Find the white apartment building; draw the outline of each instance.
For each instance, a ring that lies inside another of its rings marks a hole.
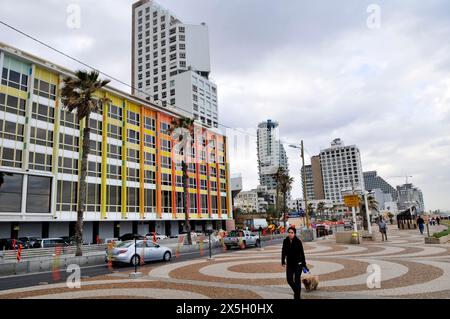
[[[279,124],[269,119],[266,121],[258,124],[257,137],[257,144],[258,166],[260,185],[267,187],[268,192],[272,194],[273,200],[275,200],[276,184],[273,174],[281,167],[288,172],[288,159],[284,147],[280,141],[279,136]]]
[[[208,27],[204,22],[198,25],[185,24],[172,13],[151,0],[140,0],[133,4],[132,21],[132,79],[133,93],[144,98],[168,108],[174,107],[185,110],[194,118],[211,127],[218,127],[217,86],[209,79],[210,69],[210,61]]]
[[[320,160],[322,171],[324,192],[326,200],[331,200],[333,203],[338,204],[343,202],[342,191],[351,191],[352,189],[360,191],[364,191],[364,181],[361,160],[360,151],[356,145],[345,146],[343,141],[338,138],[331,142],[331,147],[320,151]]]
[[[261,198],[257,189],[246,191],[242,191],[236,196],[235,201],[235,207],[240,208],[243,212],[248,213],[254,213],[252,212],[260,213],[264,213],[267,211],[268,203],[263,196]]]

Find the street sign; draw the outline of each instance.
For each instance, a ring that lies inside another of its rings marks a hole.
[[[344,203],[346,207],[358,207],[359,205],[359,196],[357,195],[345,195],[344,198]]]

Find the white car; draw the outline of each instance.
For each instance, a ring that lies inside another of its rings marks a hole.
[[[135,241],[125,241],[118,244],[112,249],[111,260],[114,263],[128,263],[132,265],[139,265],[143,258],[145,263],[147,261],[160,260],[168,262],[171,258],[172,252],[170,248],[156,244],[151,241],[138,240],[136,243],[136,252],[135,249]],[[108,250],[107,252],[106,261],[108,261]]]
[[[156,235],[155,236],[157,240],[164,240],[169,238],[168,236],[156,233]],[[144,236],[148,239],[153,239],[153,234],[155,233],[149,233]]]

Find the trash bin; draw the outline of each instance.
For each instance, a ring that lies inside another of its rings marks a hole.
[[[359,233],[357,232],[352,232],[352,236],[351,241],[352,244],[358,244],[360,243],[359,238]]]

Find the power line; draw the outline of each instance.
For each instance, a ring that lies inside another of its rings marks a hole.
[[[153,101],[162,101],[157,99],[150,95],[146,92],[140,89],[133,86],[132,85],[96,68],[95,67],[76,58],[66,53],[23,31],[1,20],[0,19],[0,24],[1,24],[26,37],[46,47],[47,48],[56,52],[67,58],[72,60],[84,66],[96,71],[101,74],[111,79],[132,89],[143,94],[148,97],[153,99]],[[223,123],[217,122],[217,124],[225,128],[231,129],[235,131],[256,138],[258,137],[248,132],[234,128]],[[179,106],[173,105],[166,101],[166,104],[173,107],[184,111],[190,113],[190,110],[185,109]],[[285,145],[296,144],[294,143],[284,142],[280,139],[281,144]]]

